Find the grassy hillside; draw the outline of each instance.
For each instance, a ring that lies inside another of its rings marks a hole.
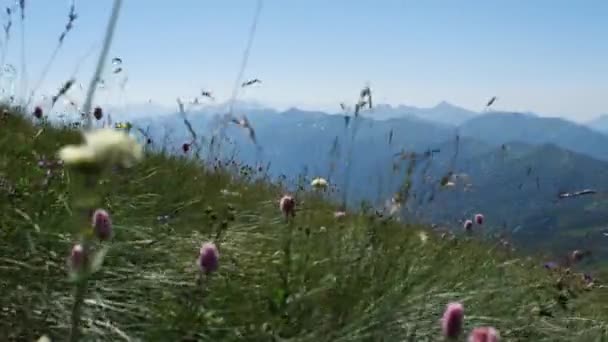
[[[498,228],[504,223],[506,229],[514,232],[520,243],[524,243],[533,249],[541,247],[550,248],[559,254],[579,248],[591,248],[588,241],[573,238],[572,234],[579,234],[583,236],[587,233],[595,232],[595,252],[599,259],[606,260],[605,240],[602,236],[608,216],[604,210],[606,201],[606,186],[608,182],[607,163],[549,144],[534,146],[522,144],[510,144],[505,152],[501,147],[456,163],[455,169],[465,172],[467,178],[462,183],[472,183],[470,191],[448,191],[431,203],[423,202],[422,213],[437,220],[454,220],[450,213],[468,213],[473,208],[486,214],[489,224]],[[596,195],[565,200],[558,200],[558,194],[562,191],[574,191],[588,188],[598,191]],[[446,169],[449,161],[439,159],[429,173],[437,177]]]
[[[232,124],[225,132],[234,143],[225,145],[225,155],[235,155],[239,161],[269,165],[271,176],[278,177],[281,173],[293,178],[305,172],[326,177],[339,186],[341,194],[334,194],[337,201],[346,191],[350,206],[357,207],[362,200],[379,207],[407,182],[407,171],[411,164],[409,160],[397,162],[400,151],[423,153],[431,148],[438,151],[431,159],[418,159],[412,174],[412,185],[405,215],[424,222],[460,227],[462,218],[481,211],[487,216],[487,231],[508,233],[532,250],[541,248],[558,255],[569,253],[574,249],[593,249],[594,258],[585,260],[591,264],[608,261],[608,252],[603,235],[608,214],[604,209],[608,163],[558,146],[543,141],[560,140],[563,135],[538,135],[533,132],[542,122],[563,124],[565,132],[589,131],[571,123],[519,114],[487,114],[473,122],[511,122],[514,131],[526,132],[528,119],[535,123],[529,133],[512,136],[525,141],[533,137],[542,143],[509,142],[502,146],[463,136],[456,145],[455,129],[407,117],[382,121],[371,120],[372,111],[346,125],[343,115],[329,115],[319,112],[306,112],[293,109],[280,114],[259,111],[246,114],[254,126],[261,150],[257,150],[241,127]],[[149,126],[154,141],[163,146],[164,129],[171,127],[174,152],[181,155],[180,145],[190,139],[185,124],[176,116],[168,116]],[[212,133],[211,117],[194,112],[188,115],[197,132],[206,137]],[[589,188],[599,191],[597,195],[556,202],[559,191],[575,191]],[[439,181],[450,171],[464,176],[454,189],[443,189]],[[143,120],[135,124],[147,128],[147,123]]]
[[[447,303],[460,300],[465,306],[465,333],[482,324],[497,327],[505,341],[599,341],[608,340],[608,293],[598,280],[589,288],[577,273],[562,271],[550,272],[542,268],[541,261],[517,256],[492,244],[461,237],[441,237],[423,227],[403,225],[374,215],[350,213],[340,221],[334,217],[334,209],[320,194],[307,191],[296,194],[297,212],[294,220],[287,223],[278,208],[282,187],[264,182],[263,177],[235,164],[204,169],[194,161],[160,155],[149,155],[132,169],[113,171],[99,180],[100,205],[112,215],[114,235],[111,241],[98,244],[109,248],[102,267],[88,283],[82,314],[78,316],[86,340],[207,341],[441,341],[440,318]],[[0,335],[3,341],[32,341],[45,333],[54,341],[67,341],[75,289],[67,276],[66,258],[84,228],[78,218],[78,175],[72,170],[56,167],[49,174],[37,164],[41,157],[53,158],[60,146],[80,140],[78,133],[33,124],[14,114],[0,120],[0,289]],[[215,241],[220,251],[219,270],[203,278],[196,264],[199,248],[206,241]]]

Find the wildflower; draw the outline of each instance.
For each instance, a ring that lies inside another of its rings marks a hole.
[[[41,107],[37,106],[34,109],[33,116],[38,119],[42,119],[43,115],[43,111]]]
[[[295,217],[295,200],[292,196],[284,195],[280,200],[279,205],[280,209],[286,217],[289,216]]]
[[[100,240],[106,240],[110,238],[112,234],[112,224],[110,216],[107,211],[101,209],[97,209],[93,215],[92,222],[93,230],[95,234]]]
[[[328,186],[328,182],[324,178],[318,177],[317,177],[311,182],[311,186],[316,189],[321,190],[325,190]]]
[[[484,216],[481,214],[476,214],[475,217],[475,221],[478,225],[482,225],[484,221]]]
[[[109,166],[118,164],[123,167],[130,167],[136,162],[142,159],[143,155],[142,147],[137,142],[137,141],[126,133],[106,128],[84,133],[85,143],[81,145],[68,145],[63,147],[59,152],[59,157],[65,164],[78,165],[82,166],[85,165]]]
[[[346,217],[346,212],[344,211],[337,211],[335,212],[334,213],[334,218],[338,219],[342,219],[342,218]]]
[[[499,332],[495,328],[491,327],[478,327],[473,329],[469,336],[468,342],[498,342],[500,339]]]
[[[82,269],[85,263],[86,256],[85,253],[83,246],[81,244],[77,244],[72,247],[72,248],[69,260],[68,259],[69,267],[74,271],[78,271]]]
[[[214,272],[218,267],[219,257],[219,253],[216,246],[212,242],[208,242],[203,244],[200,250],[199,258],[198,262],[200,267],[203,272],[208,273]]]
[[[465,220],[464,225],[463,223],[463,228],[467,231],[471,231],[473,224],[474,223],[470,220]]]
[[[425,232],[422,231],[418,233],[418,236],[422,244],[426,243],[428,240],[428,234]]]
[[[94,108],[93,114],[96,120],[101,120],[103,116],[103,112],[101,106],[100,108],[99,106]]]
[[[461,303],[454,302],[448,304],[442,318],[442,332],[445,338],[457,338],[461,334],[463,326],[464,314],[464,309]]]

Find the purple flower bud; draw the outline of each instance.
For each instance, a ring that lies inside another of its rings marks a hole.
[[[199,260],[198,260],[201,270],[206,273],[210,273],[216,271],[218,267],[219,263],[219,253],[216,246],[212,242],[204,243],[200,249]]]
[[[294,217],[295,215],[295,200],[292,196],[286,195],[280,199],[280,209],[286,217],[290,216]]]
[[[495,328],[491,327],[478,327],[473,329],[469,336],[468,341],[471,342],[499,342],[500,338],[499,332]]]
[[[81,244],[77,244],[72,247],[72,248],[69,260],[69,264],[70,268],[74,271],[77,271],[81,270],[85,263],[86,256],[85,253],[83,246]]]
[[[463,228],[467,231],[471,231],[473,224],[474,223],[470,220],[466,220],[463,225]]]
[[[442,330],[444,337],[449,338],[457,338],[462,332],[464,316],[464,309],[462,304],[458,303],[449,303],[444,313],[442,320]]]
[[[95,107],[93,112],[93,116],[94,116],[96,120],[101,120],[103,116],[103,111],[101,107]]]
[[[38,119],[41,119],[43,116],[43,111],[41,107],[40,106],[36,106],[34,109],[33,116]]]
[[[104,209],[98,209],[93,213],[92,224],[95,236],[101,240],[106,240],[110,238],[112,234],[112,224],[111,219],[109,215]]]
[[[475,221],[478,225],[482,225],[484,221],[484,216],[481,214],[476,214],[475,217]]]

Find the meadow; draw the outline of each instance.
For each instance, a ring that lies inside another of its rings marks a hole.
[[[578,273],[565,269],[546,270],[539,260],[515,254],[498,243],[483,242],[461,235],[439,234],[426,227],[400,223],[365,210],[336,216],[337,207],[324,199],[324,193],[303,182],[302,190],[292,193],[296,202],[295,217],[285,216],[278,205],[287,184],[270,184],[257,171],[235,162],[205,166],[195,159],[148,152],[140,163],[128,169],[119,168],[103,173],[95,182],[96,205],[111,215],[112,235],[110,239],[95,238],[88,211],[83,213],[83,197],[81,172],[55,162],[60,147],[81,141],[80,134],[70,128],[52,127],[17,112],[5,111],[0,128],[0,159],[2,182],[0,260],[1,283],[3,288],[0,334],[10,340],[33,340],[45,334],[57,342],[69,336],[78,282],[69,277],[69,257],[72,246],[84,238],[92,239],[93,251],[104,251],[103,265],[88,280],[78,318],[83,340],[214,340],[433,341],[442,339],[440,320],[448,302],[462,302],[465,308],[464,333],[477,326],[494,326],[506,341],[604,341],[608,336],[606,321],[606,288],[600,281],[588,282]],[[202,243],[213,242],[219,250],[218,269],[203,273],[197,260]]]
[[[230,159],[218,159],[211,153],[200,155],[195,130],[184,120],[194,138],[190,144],[149,149],[146,139],[138,141],[115,126],[104,127],[103,110],[92,103],[105,64],[120,6],[117,0],[113,10],[95,74],[88,89],[79,120],[52,124],[45,108],[30,108],[15,97],[5,101],[0,120],[0,341],[276,341],[498,341],[487,335],[496,330],[502,341],[608,341],[608,292],[601,275],[594,280],[572,268],[542,265],[544,261],[518,252],[502,241],[480,239],[473,233],[441,231],[362,206],[360,210],[346,210],[329,198],[334,185],[304,177],[271,183],[265,170]],[[366,87],[356,105],[354,117],[363,106],[372,106],[370,87]],[[77,17],[72,6],[57,49],[68,35]],[[53,104],[64,97],[74,83],[70,78],[52,99]],[[245,117],[229,121],[247,129],[254,144],[255,134]],[[483,222],[471,223],[473,232],[485,229]],[[24,10],[24,0],[12,11]],[[182,154],[165,152],[182,149]]]

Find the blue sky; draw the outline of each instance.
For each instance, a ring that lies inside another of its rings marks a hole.
[[[432,106],[443,100],[478,111],[491,96],[498,95],[497,108],[538,112],[582,121],[608,110],[608,0],[530,0],[463,1],[333,0],[265,0],[245,77],[263,79],[263,86],[248,89],[242,97],[279,107],[296,106],[337,110],[341,101],[354,101],[359,89],[367,82],[371,84],[378,102],[424,106]],[[144,102],[151,98],[158,103],[174,104],[176,96],[195,97],[202,88],[209,88],[221,100],[229,98],[243,53],[256,4],[254,0],[125,0],[111,54],[122,58],[129,80],[124,94],[109,82],[112,89],[99,94],[98,102],[127,103]],[[85,84],[89,81],[112,4],[111,0],[76,0],[78,18],[42,87],[42,92],[54,92],[74,71],[75,66],[93,46],[94,52],[82,65],[76,77]],[[26,11],[26,53],[29,84],[34,83],[49,58],[67,18],[69,0],[29,0]],[[19,23],[15,19],[13,36],[8,46],[8,62],[20,66]]]

